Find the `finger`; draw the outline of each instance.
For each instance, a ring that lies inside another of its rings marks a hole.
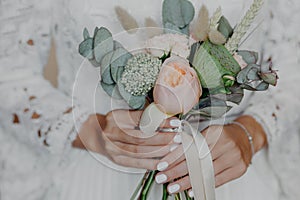
[[[202,135],[205,137],[207,144],[213,148],[217,143],[220,138],[222,137],[223,127],[224,126],[211,126],[209,127],[203,131],[202,130]]]
[[[228,182],[238,178],[243,175],[246,171],[247,169],[246,165],[235,165],[234,167],[227,169],[221,173],[216,176],[215,179],[215,183],[216,187],[218,187]]]
[[[126,156],[138,158],[156,158],[160,157],[160,158],[166,155],[175,149],[178,145],[179,144],[173,144],[161,146],[147,146],[135,145],[117,142],[115,142],[111,144],[112,146],[112,151],[113,153],[122,154]]]
[[[191,188],[191,185],[189,176],[186,176],[176,181],[175,182],[168,185],[167,189],[170,194],[174,194],[176,193],[183,192],[183,191]]]
[[[120,110],[113,110],[115,111],[111,111],[108,115],[107,113],[107,120],[111,122],[115,122],[111,124],[114,126],[120,127],[122,129],[129,129],[138,126],[143,111],[138,111]]]
[[[147,146],[157,146],[166,145],[174,143],[173,138],[175,137],[176,133],[157,133],[153,136],[146,138],[142,137],[142,132],[138,130],[128,129],[121,131],[120,129],[116,128],[112,128],[112,131],[106,134],[109,140],[114,141],[123,142],[121,143],[135,144]]]
[[[136,168],[142,169],[155,170],[158,160],[154,159],[141,159],[129,157],[128,156],[118,155],[119,156],[115,156],[111,157],[111,160],[117,164],[122,166]]]
[[[172,118],[165,119],[162,123],[160,127],[167,128],[173,128],[180,127],[181,123],[181,119],[180,121],[179,119],[175,117],[170,117]]]
[[[183,147],[184,146],[180,145],[173,151],[167,155],[162,159],[159,162],[157,166],[157,170],[160,171],[164,171],[178,164],[184,160],[185,160],[185,157]]]
[[[188,174],[188,170],[186,161],[182,161],[182,162],[172,168],[169,169],[163,172],[161,172],[156,175],[155,179],[158,184],[160,184],[172,181],[176,179],[187,175]]]
[[[194,194],[192,189],[189,189],[188,191],[188,195],[190,198],[194,198]]]
[[[230,168],[236,164],[240,157],[238,151],[233,151],[235,152],[229,151],[227,151],[227,152],[215,160],[214,160],[213,164],[215,175],[217,175],[221,172],[229,168]]]

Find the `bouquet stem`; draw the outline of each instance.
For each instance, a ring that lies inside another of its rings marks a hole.
[[[147,198],[148,193],[154,181],[154,179],[155,175],[159,172],[157,171],[151,171],[149,174],[149,175],[145,183],[139,198],[141,200],[146,200]]]
[[[166,182],[163,186],[163,193],[162,200],[167,200],[167,199],[169,195],[167,189],[168,182],[167,184]]]

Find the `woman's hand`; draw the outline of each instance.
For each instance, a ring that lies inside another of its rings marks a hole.
[[[205,137],[211,151],[215,175],[215,179],[216,187],[220,186],[234,179],[241,177],[247,170],[252,158],[251,147],[246,134],[242,128],[234,124],[222,126],[212,126],[208,128],[202,133]],[[169,193],[177,193],[191,188],[187,165],[185,159],[182,145],[162,159],[158,165],[158,168],[161,172],[156,175],[156,182],[161,183],[171,182],[168,186]],[[261,125],[256,122],[251,116],[243,116],[235,121],[237,121],[245,126],[252,136],[256,153],[258,151],[266,145],[266,137]],[[171,181],[176,180],[175,183]]]
[[[74,148],[75,147],[86,149],[99,153],[107,157],[117,164],[124,166],[138,168],[153,170],[155,169],[159,159],[167,154],[179,144],[174,143],[173,139],[176,133],[157,133],[156,135],[149,138],[145,138],[140,130],[136,130],[142,113],[141,111],[116,110],[109,113],[105,116],[97,114],[91,115],[88,119],[82,126],[77,138],[73,143]],[[170,127],[168,119],[165,123],[164,127]]]

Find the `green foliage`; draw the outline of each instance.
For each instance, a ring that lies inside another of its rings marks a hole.
[[[103,89],[107,94],[113,98],[118,100],[122,100],[123,98],[120,94],[118,87],[117,88],[116,84],[105,84],[105,83],[101,81],[100,83]]]
[[[86,39],[90,38],[89,32],[88,32],[87,28],[84,28],[83,35],[83,37],[86,41]]]
[[[112,35],[110,32],[110,31],[103,27],[102,26],[99,30],[98,28],[96,32],[95,30],[94,41],[94,52],[95,58],[98,63],[100,63],[103,57],[108,53],[114,50],[114,44],[113,40]]]
[[[223,15],[219,21],[218,31],[222,33],[225,38],[227,39],[231,37],[233,33],[233,29],[227,19],[226,19]]]
[[[277,83],[278,78],[277,74],[270,66],[268,71],[262,70],[263,68],[262,66],[255,64],[250,64],[240,72],[237,77],[237,82],[242,85],[240,86],[243,88],[247,90],[256,91],[263,91],[268,89],[269,85],[271,85],[275,86]]]
[[[189,34],[189,28],[188,28],[191,21],[193,20],[195,12],[194,8],[190,1],[186,0],[164,0],[162,14],[164,27],[167,29],[173,30],[184,34]]]
[[[82,54],[82,56],[87,58],[88,59],[93,59],[93,40],[92,38],[88,38],[86,39],[82,42],[80,43],[79,48],[79,52],[81,56]]]
[[[257,52],[242,50],[241,51],[237,51],[237,54],[240,55],[247,64],[256,64],[258,60],[258,54]]]
[[[130,93],[125,90],[125,86],[119,81],[117,84],[119,91],[122,97],[128,104],[132,109],[142,109],[144,107],[146,100],[145,96],[134,96],[130,94]]]
[[[229,52],[221,45],[215,45],[207,41],[199,45],[197,44],[193,45],[190,57],[190,61],[197,72],[201,83],[202,87],[207,88],[216,88],[223,85],[223,79],[222,79],[224,75],[235,75],[240,71],[240,67]],[[200,47],[196,51],[194,49]]]

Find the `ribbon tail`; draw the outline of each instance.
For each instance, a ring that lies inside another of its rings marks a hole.
[[[215,200],[215,185],[214,172],[211,154],[210,153],[209,148],[204,137],[187,122],[183,122],[183,129],[181,133],[182,141],[184,149],[186,159],[189,172],[189,175],[194,195],[194,200]]]

